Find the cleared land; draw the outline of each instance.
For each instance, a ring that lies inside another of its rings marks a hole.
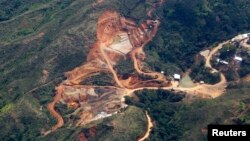
[[[48,104],[48,108],[50,112],[57,120],[57,124],[43,134],[46,135],[55,130],[63,126],[64,121],[60,113],[55,110],[55,105],[59,102],[67,104],[68,107],[75,109],[73,115],[80,117],[74,122],[76,126],[84,125],[92,121],[110,116],[115,114],[123,108],[126,107],[123,96],[132,96],[134,92],[144,89],[151,89],[155,90],[160,88],[165,90],[182,91],[192,95],[196,95],[205,98],[214,98],[219,96],[224,93],[227,83],[225,77],[221,72],[220,76],[221,80],[216,84],[212,85],[208,84],[191,84],[187,88],[187,86],[182,87],[177,81],[171,81],[162,73],[150,71],[147,72],[143,71],[143,67],[142,63],[145,58],[144,47],[153,39],[157,32],[160,22],[159,20],[147,20],[139,25],[137,27],[136,23],[131,20],[121,16],[118,12],[110,10],[105,12],[99,17],[97,25],[97,41],[93,44],[88,56],[87,63],[70,71],[65,73],[66,78],[56,89],[56,94],[54,98],[54,101]],[[135,69],[137,73],[137,77],[131,76],[125,79],[118,75],[114,67],[120,59],[129,54]],[[89,85],[79,84],[91,76],[94,76],[101,72],[111,72],[111,73],[116,84],[113,86],[87,86]],[[225,41],[214,48],[209,52],[205,53],[206,62],[205,67],[212,69],[211,73],[218,72],[218,70],[214,69],[210,63],[212,56],[222,48],[224,44],[228,43],[230,41]],[[148,137],[150,130],[148,129],[145,135],[142,139],[143,140]],[[148,77],[148,80],[141,80],[140,75]],[[150,127],[152,126],[149,115],[147,115]]]

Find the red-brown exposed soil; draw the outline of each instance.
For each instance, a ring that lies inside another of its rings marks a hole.
[[[78,141],[88,141],[88,140],[83,132],[81,132],[78,137]]]
[[[52,129],[44,133],[44,136],[55,130],[63,126],[64,121],[60,113],[56,111],[55,106],[58,102],[66,103],[69,108],[75,109],[75,112],[70,115],[78,115],[79,119],[74,122],[76,126],[80,126],[95,120],[102,118],[107,114],[112,114],[120,110],[120,109],[124,103],[124,96],[131,96],[136,91],[144,89],[158,89],[160,86],[162,89],[169,90],[184,91],[191,94],[196,94],[205,97],[216,97],[223,93],[226,81],[224,75],[221,74],[222,81],[215,85],[206,85],[208,84],[199,85],[193,88],[185,88],[179,87],[175,81],[168,81],[165,75],[161,73],[149,71],[145,73],[142,63],[145,58],[145,54],[143,50],[146,44],[152,41],[157,32],[160,22],[159,20],[147,20],[138,25],[130,19],[121,16],[118,12],[111,10],[102,13],[99,18],[97,24],[97,41],[92,45],[87,58],[87,62],[81,66],[77,67],[71,71],[65,73],[66,78],[56,89],[56,94],[53,101],[47,105],[52,116],[57,120],[57,124],[52,127]],[[112,75],[115,82],[115,86],[88,86],[80,83],[87,79],[100,73],[101,72],[110,72]],[[123,77],[118,75],[114,67],[119,61],[122,58],[129,55],[137,74],[129,75],[126,79],[122,79]],[[86,135],[82,132],[79,136],[79,140],[87,140]],[[164,0],[160,0],[160,2],[153,5],[153,12],[156,7],[163,4]],[[140,140],[146,139],[148,137],[151,127],[149,127],[146,134]],[[140,75],[147,76],[152,79],[144,80],[140,78]],[[90,136],[95,135],[96,131],[94,127],[90,132]],[[207,59],[207,64],[210,64],[211,57]],[[149,116],[147,113],[147,119],[151,121]],[[104,2],[101,0],[96,3]],[[215,91],[210,90],[215,89]]]
[[[78,94],[78,91],[90,90],[89,86],[79,85],[83,80],[102,71],[107,72],[111,72],[116,83],[115,87],[119,87],[125,90],[126,93],[126,89],[132,89],[146,87],[156,87],[167,86],[172,85],[165,78],[162,74],[153,72],[145,73],[140,69],[144,66],[138,66],[139,62],[141,62],[145,57],[143,50],[143,48],[146,44],[152,40],[156,33],[160,22],[157,20],[147,20],[138,26],[131,20],[123,17],[115,11],[110,10],[105,12],[99,17],[97,27],[97,41],[91,48],[87,59],[87,63],[70,71],[65,73],[67,79],[60,84],[56,89],[56,94],[54,98],[54,101],[48,104],[48,108],[50,112],[57,120],[57,124],[50,130],[46,133],[49,133],[63,126],[64,122],[62,117],[55,109],[55,104],[59,102],[59,101],[63,101],[71,108],[77,109],[82,108],[80,104],[82,102],[88,101],[92,92],[86,95],[83,93]],[[134,61],[134,65],[138,73],[141,74],[152,76],[152,80],[143,81],[137,76],[131,77],[123,81],[114,69],[114,65],[122,58],[126,55],[118,52],[108,47],[113,44],[114,40],[117,36],[121,36],[121,38],[124,38],[124,41],[120,41],[121,45],[124,42],[128,44],[131,43],[131,57]],[[91,110],[87,110],[80,112],[79,111],[80,119],[75,125],[82,125],[87,123],[92,120],[96,116],[94,107],[99,104],[92,105],[90,102]],[[114,99],[109,102],[109,104],[104,104],[108,107],[101,106],[107,111],[113,112],[118,110],[121,104],[117,103],[118,102]],[[101,97],[99,98],[94,98],[100,103],[102,103]],[[103,93],[103,96],[107,96],[108,94]],[[101,85],[99,88],[103,88]]]
[[[153,15],[153,13],[156,9],[164,4],[165,0],[160,0],[157,2],[152,4],[152,8],[149,9],[147,13],[147,16],[152,17]]]

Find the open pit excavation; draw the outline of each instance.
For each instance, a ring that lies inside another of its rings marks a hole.
[[[84,125],[92,121],[111,116],[112,114],[116,114],[122,108],[127,106],[124,101],[124,96],[131,96],[136,91],[144,89],[151,89],[155,90],[160,88],[166,90],[182,91],[188,94],[195,95],[206,98],[214,98],[220,96],[225,90],[227,83],[225,76],[221,73],[221,81],[218,83],[213,85],[205,84],[196,84],[196,87],[188,88],[180,87],[177,81],[170,81],[163,73],[149,71],[145,72],[143,69],[143,61],[146,57],[143,48],[153,39],[157,32],[160,22],[159,20],[147,20],[139,25],[127,18],[123,17],[116,11],[109,10],[103,13],[99,18],[97,24],[97,41],[92,46],[89,52],[86,63],[70,71],[65,73],[67,79],[57,86],[54,100],[48,104],[48,108],[52,116],[57,120],[57,124],[52,127],[52,128],[43,134],[46,135],[56,130],[64,125],[64,120],[60,113],[55,109],[55,105],[58,103],[66,104],[69,108],[73,108],[75,111],[68,116],[78,116],[74,121],[71,121],[71,125],[80,126]],[[114,68],[120,60],[125,57],[129,59],[128,55],[133,62],[133,65],[137,73],[138,77],[129,76],[128,78],[122,79],[123,77],[118,74]],[[111,86],[93,86],[84,84],[84,80],[91,77],[99,74],[102,72],[111,73],[115,84]],[[219,72],[211,66],[210,62],[213,54],[217,52],[225,43],[220,44],[211,51],[206,59],[206,67],[210,68],[215,72]],[[151,79],[145,80],[137,79],[141,76],[140,75],[148,76]],[[151,120],[147,113],[147,118]],[[150,129],[147,133],[147,138],[149,133]],[[154,125],[150,125],[151,128]]]
[[[99,17],[97,27],[97,42],[92,47],[87,58],[87,63],[64,74],[68,78],[60,84],[56,89],[56,94],[54,98],[54,101],[48,104],[48,109],[57,121],[57,124],[50,130],[45,133],[45,135],[63,126],[64,122],[62,116],[55,109],[55,104],[60,102],[77,111],[71,114],[80,116],[80,119],[73,122],[77,126],[84,125],[94,120],[105,117],[115,113],[125,106],[123,97],[128,94],[130,90],[147,87],[168,87],[172,84],[165,78],[165,76],[159,73],[149,72],[143,72],[138,64],[146,57],[143,51],[143,47],[152,40],[156,33],[159,25],[159,20],[148,20],[137,26],[133,21],[121,16],[115,11],[106,11]],[[114,67],[120,59],[130,54],[134,64],[134,65],[138,73],[150,76],[152,80],[143,81],[130,77],[124,80],[123,81],[114,69]],[[101,72],[111,72],[114,80],[117,83],[113,86],[90,86],[83,84],[84,80],[92,76],[99,74]]]

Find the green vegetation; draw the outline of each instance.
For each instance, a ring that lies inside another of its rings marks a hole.
[[[14,104],[12,103],[8,103],[10,104],[7,104],[3,107],[0,109],[0,116],[3,116],[8,113],[14,108]]]
[[[17,12],[19,15],[12,19],[6,21],[0,22],[0,44],[4,44],[13,43],[14,41],[18,41],[18,39],[22,39],[28,35],[32,36],[33,35],[38,34],[41,29],[44,29],[45,26],[49,26],[48,24],[49,22],[53,22],[49,29],[53,26],[58,26],[58,20],[60,21],[68,16],[65,13],[61,15],[56,12],[58,12],[70,5],[73,1],[69,0],[65,0],[57,1],[55,0],[51,2],[52,3],[47,2],[52,0],[43,0],[44,4],[42,5],[41,3],[41,8],[36,9],[32,11],[21,13],[19,13],[18,9],[14,8],[13,12]],[[26,3],[24,2],[28,0],[24,0],[20,7],[24,6],[25,7],[30,7],[32,2],[32,0]],[[22,1],[20,0],[15,0],[10,2],[6,0],[6,3],[9,3],[17,1]],[[48,33],[46,36],[48,36],[51,40],[54,38],[51,38]],[[54,28],[50,33],[50,34],[54,32]],[[5,10],[8,11],[8,9]]]
[[[28,35],[29,34],[33,32],[33,29],[24,29],[20,30],[17,34],[17,35],[22,36]]]
[[[234,81],[238,79],[240,78],[237,78],[237,72],[234,71],[234,68],[230,68],[224,73],[227,81]]]
[[[219,73],[211,73],[210,69],[205,67],[204,64],[205,64],[204,61],[201,61],[200,63],[193,68],[192,69],[190,76],[193,80],[197,82],[204,81],[205,83],[214,84],[220,81],[220,78]]]
[[[41,132],[43,128],[48,128],[52,125],[48,123],[46,114],[48,114],[45,107],[43,107],[43,110],[40,110],[40,106],[35,99],[29,96],[26,96],[26,98],[20,98],[20,100],[19,101],[15,103],[15,107],[11,110],[10,114],[5,114],[4,116],[0,116],[0,130],[1,134],[0,136],[0,140],[11,140],[15,141],[20,140],[34,140],[38,137],[41,136]],[[50,119],[48,119],[52,121],[54,120]]]
[[[40,1],[32,0],[34,1],[26,0],[10,0],[12,1],[6,0],[1,0],[0,3],[0,22],[3,21],[11,19],[14,15],[15,16],[19,15],[29,10],[32,10],[37,8],[51,1],[52,0],[38,0]]]
[[[87,125],[83,128],[65,128],[59,129],[56,133],[52,134],[50,134],[44,138],[39,138],[42,140],[74,140],[79,139],[80,133],[84,133],[86,137],[89,141],[98,141],[96,140],[108,141],[111,139],[114,141],[127,141],[136,140],[139,136],[143,134],[146,128],[146,118],[145,113],[142,109],[132,106],[127,107],[122,113],[119,113],[115,115],[101,120],[95,121]],[[93,137],[91,134],[90,127],[94,127],[96,132],[95,133]]]
[[[45,105],[52,101],[53,97],[54,90],[55,84],[50,84],[43,87],[40,87],[40,88],[32,92],[32,96],[38,100],[41,105]]]
[[[155,60],[151,62],[156,63],[156,67],[161,64],[173,64],[169,66],[173,68],[179,67],[183,71],[192,66],[194,62],[194,57],[197,53],[203,49],[211,46],[224,40],[227,40],[236,35],[240,33],[244,32],[250,28],[249,21],[250,23],[250,16],[248,12],[250,5],[247,1],[231,0],[232,1],[216,0],[209,0],[211,1],[203,0],[173,0],[165,3],[163,8],[158,9],[157,12],[161,20],[161,26],[153,42],[146,47],[147,53],[145,54],[149,55],[160,56],[151,58]],[[155,52],[149,54],[148,52]]]
[[[241,65],[240,72],[241,73],[239,73],[241,77],[243,77],[249,74],[250,72],[250,66],[249,68],[250,64],[250,61],[248,60],[244,60]]]
[[[86,79],[82,82],[79,84],[84,85],[88,85],[103,86],[112,86],[114,83],[114,79],[113,81],[112,75],[111,73],[107,73],[101,72],[101,73],[94,75]]]
[[[112,117],[105,119],[102,123],[98,124],[97,125],[97,132],[95,136],[91,138],[91,137],[85,129],[86,135],[91,141],[93,140],[97,140],[108,141],[111,139],[114,141],[122,141],[120,140],[126,141],[130,141],[135,140],[141,135],[145,132],[147,124],[145,113],[144,111],[140,109],[133,106],[129,106],[123,113],[119,113],[116,115]]]
[[[235,45],[228,43],[230,44],[225,44],[221,50],[219,50],[220,54],[219,58],[224,60],[229,59],[231,59],[235,56],[236,50],[237,49]]]
[[[243,59],[243,60],[240,65],[240,70],[239,68],[238,72],[240,76],[240,77],[244,77],[250,73],[250,54],[249,49],[245,49],[245,48],[241,50],[239,54],[240,54],[240,55]]]
[[[156,91],[148,90],[144,90],[136,93],[140,100],[139,102],[135,101],[130,98],[126,98],[128,103],[148,110],[150,114],[156,125],[153,129],[153,131],[150,137],[150,140],[155,141],[182,140],[180,141],[193,140],[197,140],[201,141],[206,140],[206,133],[201,132],[202,129],[206,129],[208,124],[249,124],[250,114],[249,109],[246,105],[250,105],[250,95],[249,97],[250,84],[245,84],[241,83],[239,84],[231,84],[228,88],[229,90],[222,96],[218,98],[211,100],[205,100],[197,99],[190,100],[183,99],[184,95],[161,90]]]
[[[157,122],[156,126],[153,130],[151,137],[155,140],[177,140],[181,134],[183,130],[181,128],[181,124],[174,124],[172,123],[172,119],[181,104],[180,101],[183,99],[184,95],[180,94],[172,94],[171,92],[160,90],[155,91],[151,90],[146,90],[137,92],[136,93],[140,100],[139,102],[131,101],[132,100],[127,98],[127,103],[132,104],[133,104],[149,111],[151,118]]]
[[[117,64],[115,67],[117,71],[118,74],[124,76],[130,74],[132,74],[134,71],[134,65],[131,59],[132,58],[127,58],[125,59],[121,59]]]

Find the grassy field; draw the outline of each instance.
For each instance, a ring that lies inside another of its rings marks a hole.
[[[5,104],[5,106],[0,109],[0,116],[4,116],[4,115],[9,113],[14,107],[14,104],[12,103],[8,103],[10,104]]]
[[[187,75],[183,77],[180,81],[180,86],[183,87],[188,87],[186,88],[190,87],[194,87],[195,85],[191,79],[189,75]]]

